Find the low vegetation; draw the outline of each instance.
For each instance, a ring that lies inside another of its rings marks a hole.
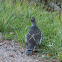
[[[13,39],[20,42],[20,44],[24,43],[25,45],[25,35],[28,31],[31,25],[30,19],[33,15],[35,17],[37,25],[42,32],[43,34],[43,40],[40,47],[41,49],[41,54],[42,52],[42,51],[46,51],[47,52],[52,56],[56,56],[57,54],[57,57],[59,52],[60,54],[62,47],[62,27],[61,14],[58,13],[60,12],[47,12],[46,10],[42,9],[42,5],[37,7],[36,8],[36,4],[35,6],[34,3],[31,5],[27,2],[26,1],[22,3],[21,1],[17,0],[16,1],[14,4],[12,1],[13,0],[10,1],[0,2],[0,32],[2,32],[4,36],[3,35],[3,39],[8,39],[9,40]]]

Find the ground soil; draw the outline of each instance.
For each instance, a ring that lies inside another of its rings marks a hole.
[[[49,62],[47,61],[52,62],[61,62],[59,60],[55,58],[49,61],[50,58],[42,58],[41,54],[39,53],[35,53],[31,55],[26,55],[25,52],[26,48],[21,46],[18,42],[16,42],[13,40],[1,40],[2,37],[0,35],[0,62]]]

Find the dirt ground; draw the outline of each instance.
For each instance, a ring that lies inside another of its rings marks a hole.
[[[1,40],[2,36],[1,38],[1,34],[0,37],[0,62],[49,62],[47,61],[52,62],[61,62],[57,59],[53,59],[49,61],[49,58],[41,58],[43,57],[39,55],[42,55],[38,53],[34,53],[33,55],[29,55],[29,56],[25,54],[25,50],[26,48],[21,47],[21,45],[17,42],[16,42],[13,40]]]

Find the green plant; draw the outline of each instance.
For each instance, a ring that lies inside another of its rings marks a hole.
[[[31,25],[30,19],[33,15],[35,17],[37,25],[42,32],[43,34],[43,40],[41,44],[41,48],[44,47],[44,50],[48,52],[50,52],[48,53],[54,56],[56,55],[57,52],[58,54],[58,49],[62,47],[62,23],[61,25],[62,22],[59,16],[61,15],[57,12],[48,12],[44,10],[43,11],[40,7],[36,7],[36,5],[32,6],[34,5],[31,5],[27,2],[26,1],[22,3],[22,2],[18,0],[16,1],[18,2],[14,3],[11,1],[13,0],[9,1],[6,0],[6,2],[2,2],[0,5],[0,30],[3,34],[4,35],[4,39],[13,39],[20,42],[20,44],[23,43],[25,43],[25,35],[28,31],[29,30]],[[10,32],[13,32],[13,34],[10,34]],[[42,46],[43,45],[45,46]],[[43,49],[42,50],[43,52]]]

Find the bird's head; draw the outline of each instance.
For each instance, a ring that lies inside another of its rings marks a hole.
[[[31,26],[35,26],[36,25],[35,18],[33,17],[31,17],[31,22],[32,22]]]
[[[34,22],[35,24],[35,18],[33,17],[31,17],[31,22]]]

